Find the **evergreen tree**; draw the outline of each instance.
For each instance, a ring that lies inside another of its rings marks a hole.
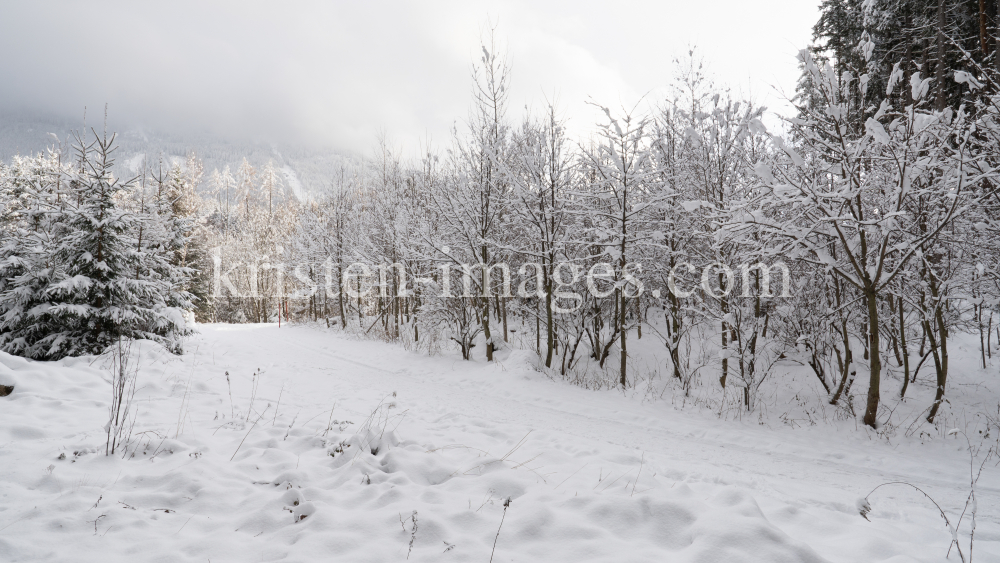
[[[931,94],[925,101],[939,111],[947,107],[955,108],[980,96],[962,87],[961,72],[987,84],[998,68],[997,49],[1000,45],[1000,34],[996,23],[1000,1],[961,2],[953,0],[823,0],[820,6],[821,15],[813,29],[814,46],[811,52],[818,63],[829,62],[836,73],[839,88],[845,89],[851,81],[857,82],[849,108],[851,126],[858,127],[876,112],[884,96],[895,106],[904,107],[915,102],[909,88],[888,88],[894,72],[901,72],[907,83],[917,73],[922,79],[933,78]],[[797,98],[801,105],[815,105],[818,101],[808,73],[804,72],[799,84]]]
[[[88,145],[81,141],[76,149],[83,166],[72,182],[74,194],[80,202],[79,208],[69,211],[66,218],[67,234],[59,242],[54,253],[56,260],[65,264],[65,276],[47,290],[55,302],[51,312],[59,321],[59,329],[43,339],[50,347],[46,355],[51,358],[90,353],[99,353],[120,338],[138,336],[133,329],[149,319],[147,313],[139,305],[140,298],[150,296],[149,283],[134,277],[142,265],[139,259],[140,250],[132,250],[127,233],[135,224],[135,217],[117,209],[116,198],[132,184],[119,182],[111,173],[114,136],[110,139],[100,138]]]
[[[201,200],[197,193],[204,167],[194,154],[190,154],[183,172],[178,165],[172,169],[169,181],[164,191],[162,208],[160,215],[167,218],[173,235],[170,245],[170,264],[175,267],[187,270],[188,278],[183,286],[184,290],[191,294],[196,315],[204,320],[212,319],[211,281],[212,263],[208,248],[208,230],[201,215]]]
[[[4,227],[8,234],[0,250],[0,347],[5,351],[37,359],[58,359],[64,356],[99,353],[121,338],[142,338],[155,340],[179,352],[179,338],[188,332],[182,310],[190,308],[190,296],[183,288],[188,271],[170,264],[167,253],[174,235],[167,236],[169,223],[156,212],[130,212],[121,206],[134,186],[132,182],[121,182],[112,175],[114,137],[103,136],[88,144],[78,138],[78,164],[71,170],[51,170],[45,174],[21,175],[18,186],[24,202]]]
[[[5,209],[2,227],[3,237],[0,246],[0,350],[28,357],[45,357],[47,353],[46,336],[58,329],[58,323],[51,313],[52,306],[47,290],[53,282],[61,277],[62,272],[52,254],[58,239],[65,231],[62,220],[67,201],[58,192],[60,169],[56,156],[51,154],[46,157],[16,158],[0,180],[0,190]]]

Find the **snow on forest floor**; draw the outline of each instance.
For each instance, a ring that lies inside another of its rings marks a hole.
[[[598,561],[785,562],[946,561],[950,535],[933,505],[913,489],[887,487],[874,494],[868,522],[859,515],[857,501],[882,482],[906,481],[924,488],[955,520],[968,492],[969,459],[964,436],[898,436],[887,440],[850,424],[791,425],[754,420],[723,420],[706,409],[647,398],[642,392],[590,391],[553,380],[534,369],[530,353],[513,351],[499,365],[463,361],[454,355],[427,357],[391,344],[360,340],[314,327],[261,325],[205,325],[179,358],[143,342],[135,430],[138,448],[125,459],[103,456],[109,389],[105,358],[80,358],[45,364],[0,354],[0,377],[17,381],[14,394],[0,399],[0,561],[478,561]],[[980,478],[975,561],[1000,561],[1000,476],[991,463]]]

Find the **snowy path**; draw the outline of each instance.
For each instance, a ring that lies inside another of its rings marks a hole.
[[[801,429],[723,420],[695,407],[676,409],[667,400],[643,401],[641,395],[587,391],[549,379],[530,368],[526,355],[514,354],[499,366],[410,353],[394,345],[355,340],[311,327],[204,326],[182,359],[144,352],[137,431],[151,431],[146,449],[129,460],[72,453],[102,447],[107,390],[96,361],[66,360],[53,367],[1,356],[20,387],[0,408],[0,560],[320,561],[489,561],[497,537],[494,561],[945,561],[949,535],[932,506],[911,490],[884,489],[874,495],[871,523],[859,517],[854,501],[884,481],[906,480],[925,488],[952,514],[964,501],[969,467],[963,443],[953,439],[885,441],[827,423]],[[980,480],[977,561],[1000,560],[1000,479],[993,468]],[[372,424],[381,441],[359,432],[373,411]],[[252,374],[260,369],[256,400],[251,408]],[[503,498],[513,498],[505,516]]]

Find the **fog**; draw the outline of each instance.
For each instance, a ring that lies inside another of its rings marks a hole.
[[[461,126],[471,99],[471,66],[480,54],[480,38],[492,24],[512,68],[511,118],[554,101],[575,132],[583,133],[599,115],[585,104],[588,98],[605,105],[653,104],[665,95],[673,73],[673,61],[695,46],[714,79],[782,113],[799,75],[794,54],[809,43],[811,26],[819,15],[814,1],[746,2],[724,0],[710,6],[685,1],[600,3],[596,2],[450,2],[427,3],[289,2],[177,2],[149,4],[118,2],[62,2],[6,3],[0,16],[0,112],[24,112],[81,121],[85,105],[96,124],[107,103],[113,126],[146,129],[183,137],[200,135],[368,152],[381,130],[397,145],[411,153],[429,140],[436,147],[447,143],[453,126]]]

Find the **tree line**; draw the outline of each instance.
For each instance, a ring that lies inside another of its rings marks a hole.
[[[510,68],[494,43],[486,40],[473,72],[473,102],[464,126],[443,151],[427,149],[417,161],[404,161],[385,138],[363,164],[338,171],[326,192],[305,202],[286,194],[273,167],[215,171],[206,179],[197,157],[126,183],[112,181],[104,141],[64,164],[59,154],[17,159],[0,169],[4,241],[0,260],[0,348],[41,359],[95,350],[117,335],[179,341],[186,325],[166,321],[177,311],[193,309],[200,321],[278,322],[310,320],[434,353],[452,346],[468,360],[478,353],[489,362],[512,347],[533,349],[544,368],[573,379],[586,370],[607,374],[603,384],[627,387],[637,382],[634,342],[651,337],[668,353],[663,369],[687,392],[695,385],[715,385],[745,410],[753,410],[761,386],[781,359],[799,362],[813,373],[833,404],[852,409],[852,386],[859,375],[868,379],[863,421],[877,426],[883,382],[897,380],[901,397],[922,370],[933,373],[935,393],[925,416],[932,423],[947,395],[950,336],[958,330],[978,334],[984,368],[1000,329],[993,320],[1000,304],[1000,284],[997,71],[981,57],[961,58],[950,49],[949,72],[918,58],[899,58],[880,76],[871,70],[899,53],[879,41],[877,26],[869,25],[848,44],[799,54],[803,75],[795,115],[780,134],[765,127],[765,109],[712,84],[693,55],[678,62],[671,96],[629,109],[593,106],[600,119],[594,135],[572,140],[555,106],[515,122],[508,117]],[[103,278],[74,259],[96,248],[121,248],[96,270],[115,273],[115,291],[83,293]],[[108,232],[101,211],[120,218],[114,243],[94,242],[104,235],[63,236],[64,224],[82,233]],[[772,281],[778,262],[787,269],[790,288]],[[56,208],[80,218],[77,224],[55,219]],[[878,3],[856,8],[875,19]],[[355,263],[372,265],[372,275],[359,275]],[[517,279],[516,292],[503,283],[509,273]]]

